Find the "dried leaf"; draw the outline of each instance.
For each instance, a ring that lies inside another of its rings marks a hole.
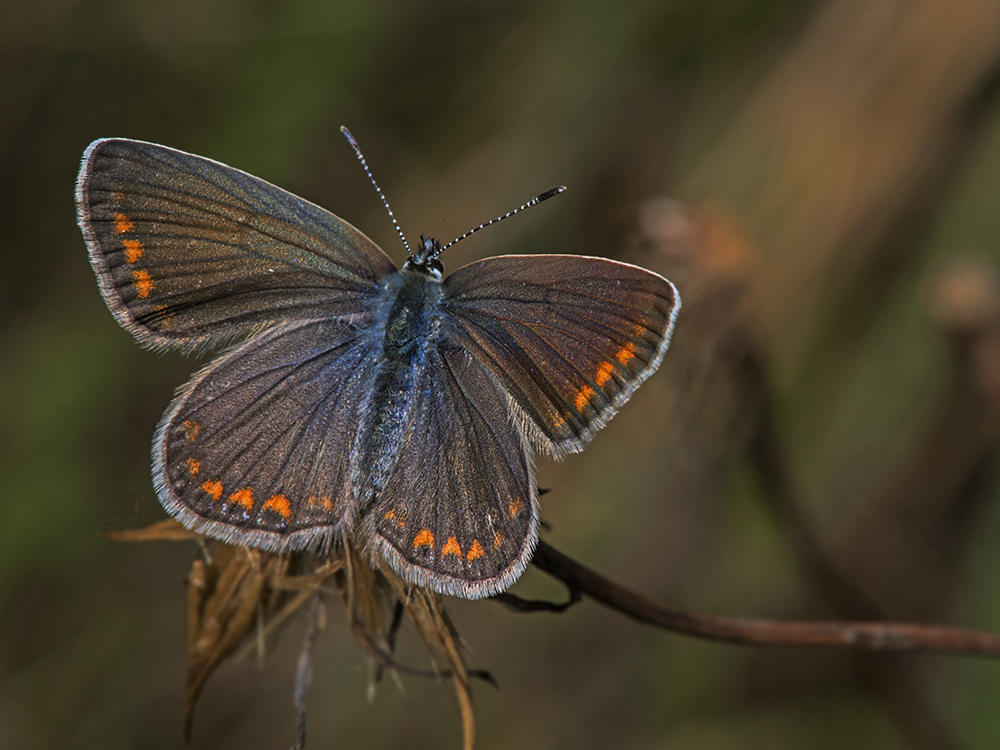
[[[331,586],[340,596],[353,634],[372,661],[372,692],[382,668],[389,668],[398,681],[400,666],[392,661],[393,641],[386,626],[394,607],[402,606],[427,648],[435,674],[450,679],[461,716],[465,750],[473,748],[475,728],[468,674],[459,639],[437,593],[405,585],[391,569],[375,569],[346,543],[324,561],[304,553],[280,555],[208,541],[170,519],[142,529],[106,532],[106,537],[122,541],[198,540],[204,553],[193,561],[187,580],[187,687],[184,703],[184,733],[190,739],[194,708],[208,677],[256,631],[257,637],[247,645],[261,650],[266,638],[326,586]],[[304,728],[304,686],[309,680],[302,678],[295,701]],[[309,665],[300,664],[299,673],[308,675]],[[312,658],[308,647],[304,658]]]
[[[141,529],[128,529],[102,532],[102,536],[108,539],[119,541],[186,541],[202,539],[200,535],[186,528],[174,519],[166,519]]]

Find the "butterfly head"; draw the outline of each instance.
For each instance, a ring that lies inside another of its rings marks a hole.
[[[438,280],[442,278],[444,269],[439,257],[443,249],[439,240],[421,235],[421,241],[418,251],[410,256],[404,265],[403,269],[424,274]]]

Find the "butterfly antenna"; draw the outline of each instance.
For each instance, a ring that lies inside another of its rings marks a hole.
[[[558,186],[550,189],[538,195],[519,207],[503,215],[482,224],[456,238],[443,247],[442,246],[440,253],[453,245],[479,231],[491,225],[499,222],[540,203],[566,190],[565,186]]]
[[[402,241],[410,257],[413,257],[413,253],[383,193],[372,174],[356,140],[350,132],[345,126],[341,126],[340,130],[349,142],[362,165],[365,172],[374,186],[384,205],[398,234]]]

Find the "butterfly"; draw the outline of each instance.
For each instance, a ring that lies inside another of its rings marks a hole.
[[[673,283],[643,268],[600,258],[569,255],[506,255],[474,262],[444,276],[439,241],[425,237],[399,270],[378,246],[343,219],[260,179],[214,161],[162,146],[129,139],[100,139],[85,149],[76,189],[78,219],[104,300],[117,321],[147,348],[190,352],[227,347],[180,389],[155,432],[152,451],[154,486],[164,509],[188,528],[226,542],[281,552],[353,544],[374,562],[384,561],[409,583],[469,599],[491,595],[509,587],[527,566],[538,538],[538,493],[532,470],[535,455],[559,458],[582,449],[662,362],[681,302]]]

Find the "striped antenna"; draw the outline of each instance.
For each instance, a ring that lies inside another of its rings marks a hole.
[[[398,234],[402,241],[410,257],[414,257],[411,249],[383,193],[372,174],[363,155],[357,142],[346,126],[341,126],[340,130],[349,142],[361,163],[365,172],[374,186],[384,205]]]
[[[473,234],[491,225],[499,222],[540,203],[566,190],[566,186],[558,186],[550,189],[538,195],[519,207],[503,215],[482,224],[456,238],[441,248],[439,253],[445,250]]]

